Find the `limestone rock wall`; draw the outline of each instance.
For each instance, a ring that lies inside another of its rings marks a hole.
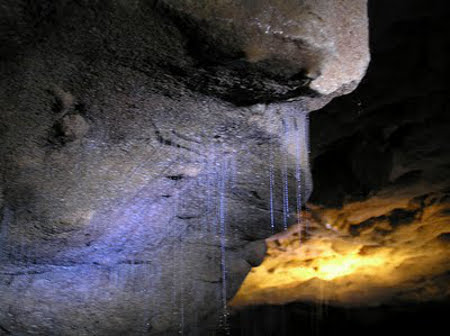
[[[344,1],[335,13],[322,2],[306,2],[298,8],[291,3],[259,1],[254,13],[247,2],[212,2],[210,7],[199,7],[197,2],[143,1],[6,1],[0,5],[0,177],[1,236],[0,245],[0,324],[2,333],[52,335],[173,335],[178,333],[198,335],[225,323],[224,302],[232,297],[251,267],[259,263],[264,253],[263,239],[272,234],[269,217],[268,154],[272,145],[276,174],[280,177],[282,115],[287,111],[303,113],[320,106],[359,81],[368,63],[366,1]],[[345,48],[350,26],[357,48]],[[254,19],[250,22],[236,11],[236,4]],[[282,189],[279,178],[274,187],[280,200]],[[278,223],[282,221],[280,207],[274,212]],[[214,21],[207,10],[218,13]],[[319,82],[331,84],[320,90]],[[292,169],[287,176],[294,181]],[[237,19],[229,24],[229,15]]]

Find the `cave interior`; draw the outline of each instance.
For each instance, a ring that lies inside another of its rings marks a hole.
[[[94,0],[0,0],[0,335],[87,336],[184,335],[188,336],[393,335],[422,335],[445,331],[450,310],[450,123],[449,84],[450,38],[445,0],[395,0]]]

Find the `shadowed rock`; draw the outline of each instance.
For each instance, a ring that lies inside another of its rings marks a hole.
[[[234,295],[248,271],[261,260],[264,249],[262,240],[272,233],[269,222],[267,160],[270,147],[274,152],[276,199],[281,199],[280,161],[286,154],[292,167],[293,154],[281,152],[282,118],[285,112],[301,114],[320,107],[335,96],[352,90],[365,72],[368,56],[365,1],[344,1],[330,7],[323,1],[305,1],[300,3],[272,1],[238,2],[146,1],[7,1],[2,4],[0,46],[0,142],[1,205],[0,328],[12,334],[79,335],[145,335],[202,334],[224,320],[223,303]],[[277,224],[283,221],[280,203],[274,208]],[[303,185],[304,200],[312,191]],[[290,169],[287,176],[294,182],[294,170]]]

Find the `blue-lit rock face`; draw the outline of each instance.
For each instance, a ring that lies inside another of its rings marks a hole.
[[[307,112],[325,103],[335,95],[348,91],[348,81],[325,95],[309,86],[310,80],[300,62],[301,52],[292,59],[292,53],[270,51],[268,58],[243,60],[238,49],[246,46],[233,41],[236,55],[217,54],[216,65],[192,52],[192,36],[184,31],[180,11],[159,2],[136,5],[113,1],[96,4],[86,1],[60,2],[44,1],[32,6],[22,1],[10,1],[5,6],[6,36],[2,37],[0,103],[1,174],[0,191],[1,222],[0,235],[0,334],[29,335],[200,335],[219,326],[226,329],[228,313],[226,303],[235,293],[251,266],[258,264],[264,254],[263,239],[296,221],[295,213],[311,192],[307,145]],[[270,73],[274,58],[281,71],[286,60],[286,74],[295,68],[298,74],[289,79]],[[362,37],[367,33],[365,11],[358,12]],[[353,80],[358,82],[369,59],[365,53],[361,58],[361,71]]]

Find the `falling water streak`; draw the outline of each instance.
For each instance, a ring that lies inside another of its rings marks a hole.
[[[180,329],[179,333],[180,335],[184,335],[185,319],[185,315],[184,317],[185,311],[184,306],[184,266],[183,268],[184,263],[183,260],[180,264],[180,294]],[[183,245],[180,237],[180,247],[179,251],[180,255],[178,259],[179,260],[184,257],[183,249]]]
[[[310,148],[309,129],[310,124],[309,119],[309,115],[308,113],[304,113],[304,119],[303,117],[304,124],[303,122],[304,127],[305,143],[305,147],[308,154],[310,154]],[[308,159],[309,161],[309,156]]]
[[[303,164],[305,167],[305,172],[304,182],[305,190],[310,191],[312,191],[313,186],[312,183],[312,179],[310,171],[310,164],[309,160],[310,152],[309,126],[309,114],[304,112],[302,122],[303,120],[302,127],[303,125],[302,132],[303,130],[304,143]],[[308,223],[306,223],[305,230],[307,233],[308,231]]]
[[[176,296],[177,298],[176,291],[177,272],[176,263],[176,256],[175,251],[175,247],[172,251],[172,291],[171,304],[172,308],[173,320],[175,321],[177,316],[176,301]]]
[[[223,323],[223,327],[228,335],[228,330],[227,319],[228,315],[227,302],[227,287],[226,279],[227,275],[226,264],[226,251],[225,247],[226,241],[226,205],[226,195],[228,175],[229,163],[229,158],[225,157],[224,158],[221,164],[221,171],[219,177],[219,212],[220,234],[221,260],[222,291]]]
[[[183,234],[178,236],[178,248],[176,249],[177,257],[177,269],[178,279],[177,279],[179,298],[178,306],[179,312],[179,329],[178,333],[181,335],[184,335],[185,323],[185,312],[184,291],[185,287],[184,278],[184,260],[183,262],[184,255]],[[180,196],[182,198],[177,198],[176,210],[175,211],[175,216],[178,216],[178,210],[184,211],[188,205],[186,203],[184,197]],[[189,189],[184,191],[189,195]]]
[[[205,168],[205,177],[206,199],[205,209],[206,213],[205,215],[206,223],[206,227],[208,234],[212,233],[211,223],[212,223],[211,213],[212,214],[212,201],[211,180],[211,175],[210,168],[211,166],[209,156],[208,157],[207,161],[206,159]]]
[[[299,238],[301,242],[301,234],[302,232],[300,215],[302,208],[302,183],[301,178],[302,180],[301,167],[301,156],[302,146],[304,142],[302,138],[303,134],[301,134],[300,127],[302,124],[298,117],[293,117],[294,128],[295,146],[295,172],[297,192],[296,191],[297,204],[296,202],[297,209],[296,207],[297,213],[297,223],[299,226]]]
[[[220,152],[218,146],[210,146],[208,158],[206,161],[205,178],[206,194],[205,203],[206,213],[206,220],[209,221],[209,231],[210,237],[215,241],[212,243],[220,245],[220,275],[221,279],[220,302],[222,309],[222,314],[220,317],[220,324],[228,335],[229,333],[227,323],[228,310],[227,303],[227,293],[226,288],[227,284],[226,245],[226,211],[227,207],[226,196],[227,190],[235,185],[237,176],[236,167],[236,163],[233,156],[225,155]]]
[[[211,206],[211,210],[213,211],[211,224],[212,230],[212,236],[214,240],[217,239],[220,230],[218,226],[220,225],[219,220],[220,216],[219,212],[218,199],[219,195],[218,194],[220,190],[220,179],[219,168],[220,170],[219,163],[217,159],[217,155],[214,150],[211,150],[211,155],[212,159],[210,168],[211,172],[211,187],[212,191]]]
[[[231,189],[235,187],[237,183],[237,162],[236,157],[233,155],[231,158],[231,164],[230,162],[231,168],[231,174],[230,178],[231,180],[230,187]]]
[[[196,183],[195,190],[197,190],[206,197],[207,197],[206,192],[203,191],[204,186],[207,182],[205,174],[201,173],[200,173],[196,179]],[[205,204],[205,213],[203,217],[202,215],[202,222],[201,229],[200,229],[202,237],[206,237],[208,235],[207,218],[207,211],[206,207],[207,203],[207,201],[204,197],[203,202],[204,206]]]
[[[177,295],[178,273],[178,258],[176,245],[178,242],[177,240],[182,238],[176,236],[173,244],[174,248],[173,247],[171,251],[172,257],[171,267],[172,265],[172,296],[171,300],[172,300],[171,304],[172,308],[173,318],[174,322],[177,318],[178,313],[177,300]],[[175,218],[178,210],[178,196],[174,196],[174,208],[172,211],[172,217]]]
[[[224,176],[223,175],[223,167],[224,161],[218,161],[216,157],[215,166],[214,164],[215,173],[214,173],[216,184],[215,195],[215,215],[214,219],[215,227],[215,235],[218,240],[221,245],[222,235],[222,207],[221,201],[222,203],[223,180]]]
[[[284,147],[281,154],[282,158],[282,168],[283,202],[283,227],[285,231],[288,225],[289,211],[289,202],[288,179],[288,153],[289,135],[288,118],[283,118],[282,123],[284,139]]]
[[[272,143],[270,143],[269,146],[269,199],[270,219],[270,223],[272,234],[275,232],[275,228],[274,209],[274,164]]]
[[[210,176],[209,167],[210,169],[210,164],[209,155],[206,155],[206,158],[203,164],[203,168],[202,173],[204,176],[204,199],[205,205],[204,203],[205,211],[205,225],[208,236],[211,232],[210,223],[210,217],[211,211],[210,207],[211,199]]]
[[[142,298],[143,296],[143,305],[144,307],[143,312],[143,316],[142,320],[144,321],[142,328],[141,334],[148,334],[149,328],[151,326],[150,322],[151,316],[151,308],[153,305],[152,298],[150,294],[151,280],[150,275],[152,270],[149,265],[144,263],[141,268],[144,275],[144,281],[142,289],[143,293]]]

